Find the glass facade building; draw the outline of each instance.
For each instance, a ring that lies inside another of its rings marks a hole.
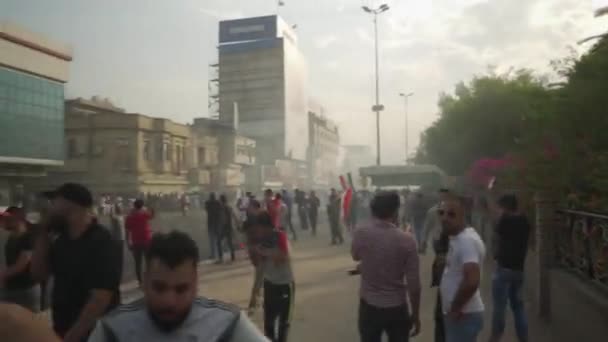
[[[60,164],[64,158],[64,87],[62,83],[31,75],[11,69],[0,67],[0,157],[6,161],[23,162],[46,165]]]

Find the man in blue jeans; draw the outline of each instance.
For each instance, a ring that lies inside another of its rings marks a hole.
[[[528,342],[528,325],[522,297],[524,263],[527,252],[530,229],[530,225],[526,217],[518,212],[518,205],[517,198],[513,195],[504,195],[499,199],[498,203],[501,214],[495,230],[495,257],[497,265],[493,278],[493,285],[492,290],[494,309],[493,307],[492,330],[490,342],[499,342],[504,332],[505,326],[505,316],[507,303],[509,303],[513,313],[516,332],[520,342]]]
[[[449,246],[444,271],[440,285],[440,291],[444,316],[445,336],[447,342],[475,342],[483,326],[483,317],[484,307],[479,289],[480,283],[481,267],[485,254],[485,247],[480,237],[474,229],[466,226],[464,199],[453,196],[442,203],[438,211],[444,231],[449,235]]]

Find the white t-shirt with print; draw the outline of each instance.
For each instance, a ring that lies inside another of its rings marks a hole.
[[[485,253],[485,247],[483,242],[478,234],[473,228],[470,227],[465,229],[457,235],[450,237],[449,250],[446,259],[446,264],[441,281],[440,289],[442,300],[442,307],[445,314],[450,310],[451,305],[463,279],[463,266],[467,263],[476,263],[480,265],[480,272]],[[484,306],[479,289],[475,293],[468,302],[463,306],[462,313],[484,312]]]

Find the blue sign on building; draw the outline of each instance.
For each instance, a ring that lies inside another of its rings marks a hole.
[[[221,21],[219,29],[219,42],[220,44],[257,40],[276,38],[279,36],[278,29],[278,18],[275,14],[271,16],[267,16]]]

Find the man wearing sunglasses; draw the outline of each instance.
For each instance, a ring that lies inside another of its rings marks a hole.
[[[484,307],[479,289],[481,276],[481,267],[485,254],[485,247],[480,237],[474,229],[466,225],[465,212],[466,204],[462,198],[453,197],[443,202],[439,211],[443,228],[449,237],[449,248],[446,258],[446,263],[440,286],[443,311],[445,315],[444,319],[446,342],[475,342],[483,326],[483,315]]]

